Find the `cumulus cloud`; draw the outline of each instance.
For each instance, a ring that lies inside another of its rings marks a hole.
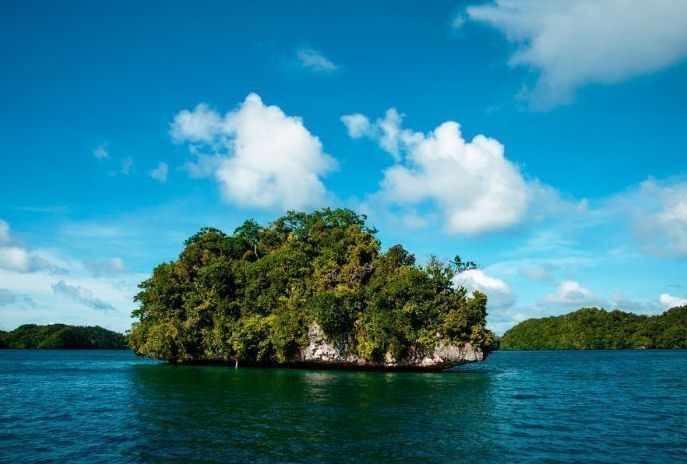
[[[509,62],[510,66],[525,66],[539,71],[539,77],[534,87],[528,94],[535,106],[546,108],[569,101],[577,89],[589,83],[611,84],[663,69],[687,57],[687,3],[682,0],[634,0],[554,0],[542,1],[520,0],[499,0],[495,2],[467,8],[467,14],[471,20],[484,23],[501,31],[517,47]]]
[[[183,168],[192,179],[198,179],[206,177],[212,177],[218,170],[221,166],[224,158],[220,155],[208,155],[200,153],[194,153],[195,159],[194,161],[187,161],[183,166]]]
[[[510,286],[500,279],[487,275],[484,271],[477,269],[472,269],[460,273],[455,276],[454,281],[456,284],[465,288],[470,292],[479,291],[487,295],[488,299],[488,304],[490,308],[502,308],[512,306],[515,302],[515,295]]]
[[[0,269],[17,272],[24,273],[34,272],[43,270],[53,273],[64,273],[66,271],[58,266],[53,265],[50,261],[20,245],[11,237],[9,224],[7,222],[0,220]]]
[[[372,125],[368,117],[360,113],[355,113],[353,114],[345,115],[340,118],[346,127],[351,138],[357,139],[366,136],[373,136],[375,132],[375,126]]]
[[[687,304],[687,298],[683,298],[672,295],[668,293],[663,293],[655,300],[646,301],[629,298],[622,294],[616,293],[611,296],[611,307],[626,311],[632,312],[638,314],[657,314],[677,306],[682,306]]]
[[[46,259],[34,253],[23,247],[17,246],[4,246],[0,248],[0,269],[2,269],[24,273],[40,271],[42,270],[58,274],[65,273],[65,270],[52,264]]]
[[[160,162],[155,169],[151,170],[149,174],[151,178],[152,178],[164,184],[167,180],[169,168],[167,163],[163,162]]]
[[[0,308],[8,307],[12,307],[25,308],[34,306],[33,300],[28,296],[20,294],[15,293],[7,289],[0,288]]]
[[[126,271],[124,262],[121,258],[115,257],[104,260],[88,260],[83,262],[85,268],[95,277],[116,275]]]
[[[310,48],[299,48],[295,53],[297,61],[301,67],[317,73],[331,73],[337,70],[339,67],[324,55],[318,51]]]
[[[92,291],[86,288],[76,285],[67,284],[62,279],[51,286],[54,293],[59,295],[63,295],[78,303],[82,304],[96,310],[105,311],[114,310],[114,306],[95,297]]]
[[[18,247],[12,246],[10,247],[4,247],[0,248],[0,268],[24,272],[29,272],[33,266],[32,265],[30,256],[26,249]]]
[[[324,152],[320,140],[306,129],[301,118],[287,115],[278,106],[267,106],[257,94],[251,93],[239,107],[222,116],[205,105],[198,105],[193,111],[183,110],[175,118],[170,132],[176,142],[188,142],[199,162],[185,166],[192,175],[211,172],[221,185],[223,197],[227,201],[244,207],[294,209],[321,205],[326,200],[328,193],[321,179],[336,167],[336,162]],[[208,155],[200,153],[203,148],[216,152]]]
[[[95,157],[100,160],[106,159],[110,157],[109,153],[104,145],[101,145],[96,148],[92,152]]]
[[[372,123],[362,114],[345,115],[341,118],[353,138],[367,136],[377,141],[382,149],[392,155],[395,163],[385,171],[379,192],[375,195],[375,199],[395,205],[412,208],[428,202],[438,209],[443,217],[444,228],[448,233],[465,234],[476,234],[510,227],[522,222],[534,211],[529,208],[532,203],[537,203],[537,214],[543,214],[563,204],[555,190],[536,181],[525,179],[518,166],[506,158],[504,146],[496,140],[479,134],[469,141],[464,139],[458,122],[446,121],[427,134],[402,128],[402,115],[392,108],[381,118]]]
[[[667,293],[664,293],[659,296],[659,301],[664,309],[669,309],[674,307],[687,305],[687,298],[683,298],[674,296]]]
[[[223,119],[218,113],[210,109],[205,103],[199,103],[193,111],[187,110],[182,110],[176,115],[171,127],[170,133],[174,141],[178,143],[187,142],[197,143],[200,142],[209,144],[214,141],[223,131]]]
[[[608,304],[606,300],[585,287],[581,286],[579,282],[572,280],[566,280],[561,282],[554,293],[545,296],[544,298],[537,302],[538,306],[552,310],[563,311],[578,309],[582,307],[602,307]]]

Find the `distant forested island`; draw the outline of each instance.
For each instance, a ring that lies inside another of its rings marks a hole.
[[[96,326],[74,326],[62,324],[37,325],[32,324],[25,324],[11,331],[0,331],[0,348],[34,349],[127,349],[126,337],[122,334]]]
[[[416,265],[414,256],[398,244],[383,252],[375,230],[365,224],[366,218],[346,209],[324,209],[313,213],[291,212],[264,227],[249,219],[229,235],[215,228],[204,228],[184,242],[184,248],[177,260],[157,265],[150,278],[140,284],[141,291],[135,298],[141,306],[132,313],[136,320],[128,338],[135,353],[176,363],[218,362],[269,365],[319,365],[349,367],[437,369],[483,359],[493,347],[493,334],[485,328],[487,296],[476,291],[472,296],[463,288],[456,288],[452,280],[456,273],[475,266],[457,257],[447,263],[431,257],[423,266]]]
[[[560,316],[526,320],[506,331],[500,341],[500,349],[507,350],[578,350],[601,349],[660,349],[687,348],[687,306],[671,308],[662,314],[653,316],[639,315],[618,310],[608,311],[595,308],[584,308],[574,312]]]

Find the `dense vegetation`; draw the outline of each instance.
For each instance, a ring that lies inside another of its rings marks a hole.
[[[0,330],[0,348],[41,349],[115,349],[126,348],[126,339],[124,335],[98,326],[88,327],[59,324],[41,325],[25,324],[12,331],[4,332]]]
[[[188,239],[178,260],[156,266],[151,277],[140,284],[141,291],[135,298],[141,305],[132,315],[139,320],[133,325],[129,338],[135,353],[175,362],[222,361],[238,360],[270,364],[295,360],[308,341],[308,328],[315,321],[328,337],[349,339],[360,358],[378,361],[389,354],[402,360],[410,346],[426,350],[443,340],[462,344],[468,342],[487,351],[492,347],[493,335],[485,328],[486,296],[479,293],[469,297],[465,289],[455,287],[452,281],[455,273],[475,265],[458,259],[446,264],[432,257],[424,266],[416,266],[414,256],[397,244],[382,254],[375,230],[365,225],[365,217],[344,209],[325,209],[310,214],[291,212],[264,227],[249,219],[229,235],[213,228],[205,228]]]
[[[506,332],[500,340],[500,348],[506,350],[591,349],[687,348],[687,306],[672,308],[660,315],[650,316],[632,314],[616,310],[608,312],[598,308],[585,308],[561,316],[527,320],[518,324]]]

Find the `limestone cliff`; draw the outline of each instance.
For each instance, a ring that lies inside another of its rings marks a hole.
[[[486,355],[482,350],[474,348],[471,344],[467,343],[461,346],[441,342],[435,347],[427,351],[411,348],[407,356],[401,360],[397,360],[390,356],[383,360],[377,361],[368,361],[360,358],[351,347],[351,342],[345,339],[334,340],[327,338],[317,324],[311,324],[308,333],[309,343],[301,352],[301,359],[300,363],[317,367],[374,369],[391,370],[420,370],[435,371],[448,369],[462,364],[484,360]]]

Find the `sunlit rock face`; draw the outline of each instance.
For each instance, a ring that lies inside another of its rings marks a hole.
[[[461,346],[440,342],[436,347],[427,351],[411,348],[407,356],[400,361],[388,354],[383,361],[370,361],[362,359],[351,349],[351,343],[348,339],[333,340],[327,337],[316,323],[309,326],[309,344],[302,350],[300,363],[315,366],[336,368],[398,370],[420,370],[435,371],[448,369],[462,364],[484,360],[486,355],[482,350],[476,349],[468,343]]]

